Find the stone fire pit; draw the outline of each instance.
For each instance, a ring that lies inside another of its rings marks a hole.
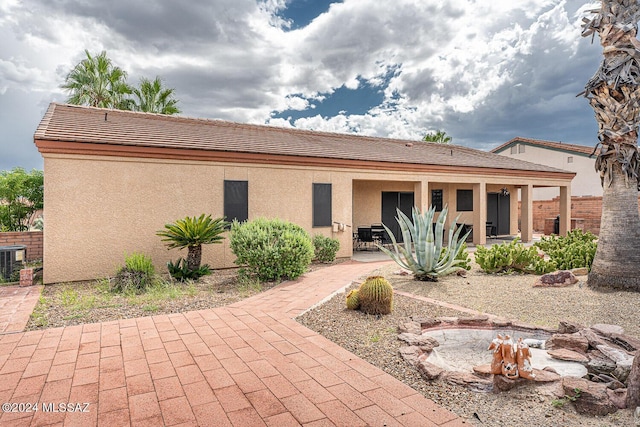
[[[408,344],[400,349],[400,355],[416,368],[427,381],[439,380],[462,386],[477,392],[504,391],[525,383],[558,383],[559,397],[575,397],[577,388],[579,397],[572,401],[579,412],[595,415],[604,415],[625,407],[626,395],[626,381],[632,366],[634,352],[640,347],[640,340],[624,334],[622,327],[611,325],[594,325],[588,328],[568,322],[561,322],[557,329],[542,328],[487,316],[479,316],[467,318],[423,318],[413,317],[400,325],[398,338]],[[492,375],[490,367],[492,355],[488,348],[490,343],[499,334],[524,339],[530,348],[534,379],[510,379],[500,375]]]

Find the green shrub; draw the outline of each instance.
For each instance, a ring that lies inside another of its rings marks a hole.
[[[454,259],[460,262],[456,265],[468,271],[471,269],[471,259],[469,255],[467,244],[463,243]],[[440,255],[440,263],[448,252],[443,248]]]
[[[338,240],[320,235],[315,235],[313,239],[314,253],[314,258],[323,263],[330,263],[335,260],[337,251],[339,250],[340,244]]]
[[[202,265],[194,270],[190,269],[187,262],[182,258],[178,258],[175,264],[170,261],[166,264],[170,275],[175,279],[182,282],[189,280],[196,280],[203,276],[211,274],[211,270],[208,264]]]
[[[526,247],[516,239],[509,243],[495,244],[488,248],[481,246],[476,247],[475,257],[482,270],[488,273],[504,273],[515,272],[539,274],[543,274],[551,272],[557,269],[555,262],[545,260],[543,255],[539,254],[537,250],[534,246]]]
[[[261,281],[288,279],[295,279],[306,271],[314,255],[314,249],[311,239],[306,231],[297,225],[277,219],[259,218],[253,221],[240,223],[235,220],[231,227],[230,244],[231,249],[237,258],[235,263],[241,266],[249,274],[257,276]]]
[[[566,236],[558,236],[542,237],[541,241],[534,245],[545,253],[550,259],[556,263],[558,269],[564,270],[587,267],[590,270],[597,248],[596,236],[588,231],[584,232],[579,229],[571,230]]]
[[[461,236],[462,227],[457,227],[453,224],[449,227],[448,239],[449,245],[445,247],[443,239],[444,226],[448,210],[445,206],[434,224],[435,207],[431,206],[427,212],[421,213],[414,207],[412,211],[412,220],[398,208],[396,218],[401,229],[403,239],[403,243],[398,243],[396,238],[388,228],[384,226],[392,241],[393,251],[389,250],[382,246],[378,245],[381,250],[392,258],[397,264],[413,273],[415,280],[432,281],[437,281],[438,277],[454,273],[463,269],[464,260],[460,259],[463,245],[470,231]]]
[[[143,293],[152,286],[156,281],[155,269],[152,262],[151,258],[141,253],[135,252],[125,257],[125,266],[120,268],[117,272],[111,289],[113,292],[128,293]]]

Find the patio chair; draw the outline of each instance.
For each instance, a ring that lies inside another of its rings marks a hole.
[[[356,250],[367,250],[372,245],[374,241],[371,227],[359,226],[357,229],[358,238],[357,239]]]
[[[382,246],[390,245],[392,242],[390,237],[388,233],[382,224],[372,224],[371,229],[372,235],[374,242],[379,244]]]

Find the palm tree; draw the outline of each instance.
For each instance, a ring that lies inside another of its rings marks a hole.
[[[452,138],[445,133],[447,132],[440,130],[435,131],[437,132],[431,132],[427,134],[424,136],[422,141],[429,142],[439,143],[443,144],[447,144],[451,142]]]
[[[604,59],[595,75],[588,82],[583,93],[594,110],[599,127],[599,139],[600,151],[595,162],[595,166],[601,177],[603,188],[603,202],[601,224],[597,250],[588,279],[588,284],[593,287],[612,287],[640,292],[640,217],[638,213],[638,198],[640,163],[637,143],[640,120],[640,42],[636,39],[640,6],[636,1],[622,0],[602,0],[601,9],[591,11],[592,16],[583,23],[583,37],[598,33],[604,50]]]
[[[129,109],[126,96],[131,93],[131,88],[126,82],[127,73],[119,67],[114,66],[104,50],[98,56],[93,56],[85,49],[86,58],[79,62],[69,73],[65,79],[65,83],[60,86],[70,92],[67,102],[71,104],[106,108]]]
[[[165,114],[170,115],[180,113],[180,109],[176,105],[178,101],[173,98],[174,93],[174,89],[170,89],[162,88],[162,82],[158,75],[153,82],[146,78],[141,78],[140,87],[133,89],[133,111],[139,111],[153,113]]]
[[[157,232],[157,236],[165,237],[161,240],[168,243],[166,243],[168,249],[176,248],[181,249],[188,248],[187,263],[189,270],[194,271],[199,269],[201,263],[202,245],[205,244],[220,243],[224,237],[222,235],[226,230],[228,223],[222,218],[212,219],[210,215],[205,216],[203,213],[200,217],[187,217],[177,221],[173,224],[166,224],[165,229]]]

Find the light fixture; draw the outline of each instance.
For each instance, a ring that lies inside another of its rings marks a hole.
[[[510,195],[510,194],[509,190],[505,187],[503,187],[500,191],[500,195],[505,197]]]

